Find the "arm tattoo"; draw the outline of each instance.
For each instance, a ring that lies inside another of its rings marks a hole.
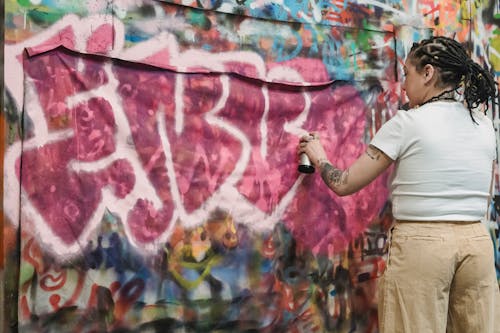
[[[375,146],[369,145],[366,151],[366,154],[373,160],[379,160],[381,156],[382,152],[377,148]]]
[[[321,176],[324,182],[330,187],[334,187],[347,184],[348,179],[349,171],[348,169],[344,171],[336,168],[327,162],[322,164],[321,171]]]

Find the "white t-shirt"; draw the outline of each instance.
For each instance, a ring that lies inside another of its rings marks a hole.
[[[472,121],[467,108],[458,102],[437,101],[409,111],[398,111],[396,115],[383,125],[370,143],[396,161],[395,172],[391,187],[394,218],[402,220],[431,221],[435,220],[458,221],[475,221],[483,218],[487,209],[492,167],[492,162],[496,157],[496,144],[494,128],[490,119],[481,113],[477,112],[472,113],[477,124]]]

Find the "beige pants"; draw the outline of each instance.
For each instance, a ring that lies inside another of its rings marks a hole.
[[[487,230],[481,223],[447,222],[396,222],[391,232],[386,270],[378,283],[379,325],[380,333],[485,333],[500,332],[500,294],[494,266],[493,244]]]

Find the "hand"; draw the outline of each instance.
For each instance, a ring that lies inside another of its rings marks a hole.
[[[302,136],[298,145],[297,150],[298,156],[302,153],[306,153],[310,160],[316,168],[320,168],[320,163],[324,161],[328,161],[328,159],[324,149],[319,139],[319,134],[316,132],[312,132],[307,135]]]

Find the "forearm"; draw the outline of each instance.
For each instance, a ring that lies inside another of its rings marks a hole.
[[[343,170],[333,165],[328,159],[325,151],[319,141],[317,134],[310,134],[312,135],[302,137],[297,150],[299,155],[305,152],[321,175],[324,182],[333,192],[340,196],[348,195],[356,192],[367,185],[381,173],[389,167],[393,160],[377,148],[371,145],[368,146],[366,152],[359,157],[354,163],[350,165],[347,169]]]
[[[335,193],[340,196],[348,195],[354,192],[350,189],[349,184],[349,169],[343,170],[336,167],[331,164],[331,162],[324,158],[319,160],[316,166],[320,172],[322,179],[327,186]]]
[[[315,162],[315,166],[320,172],[322,178],[326,185],[335,193],[340,196],[349,195],[358,191],[367,185],[377,177],[381,173],[388,168],[393,161],[386,155],[378,149],[370,145],[364,153],[353,163],[347,169],[343,170],[335,166],[325,157],[320,158]]]

